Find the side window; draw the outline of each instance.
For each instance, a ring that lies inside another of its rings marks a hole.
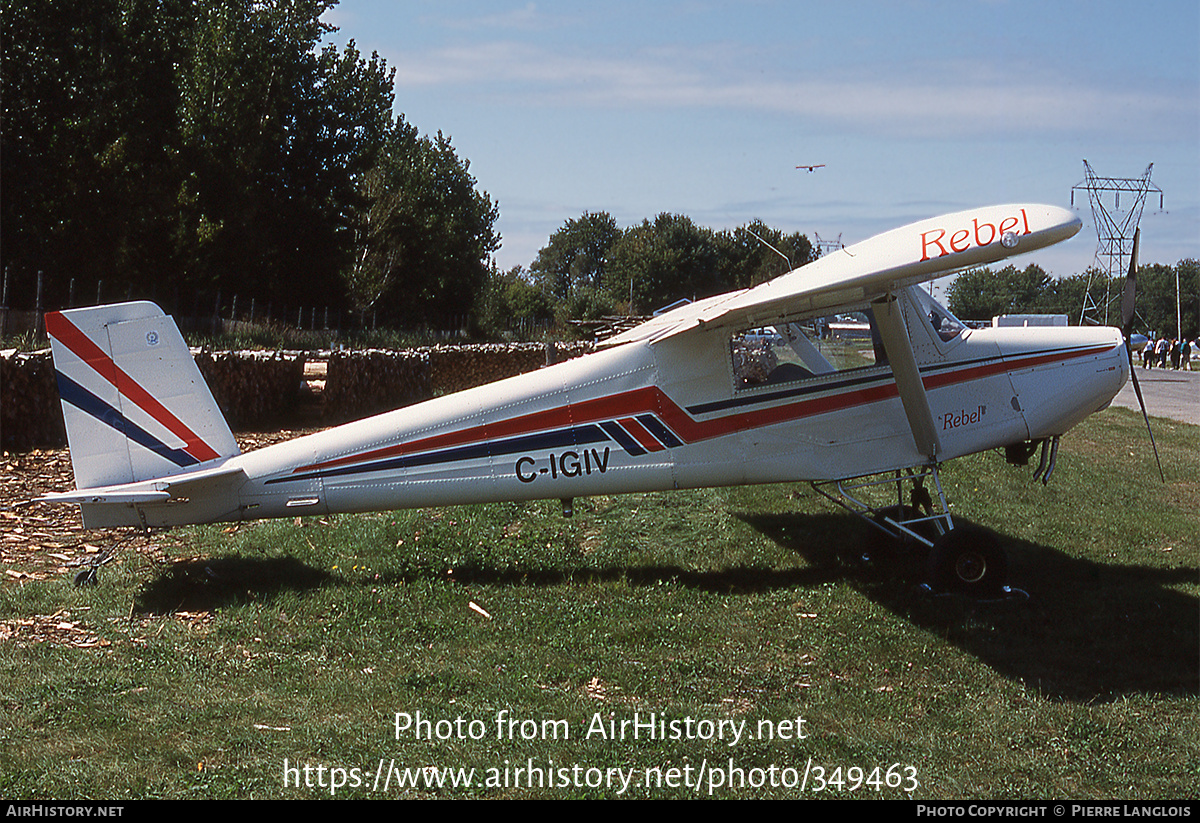
[[[810,319],[803,322],[770,327],[745,329],[731,335],[730,346],[735,388],[740,390],[792,382],[834,373],[874,367],[887,363],[881,341],[874,327],[873,316],[869,310]]]

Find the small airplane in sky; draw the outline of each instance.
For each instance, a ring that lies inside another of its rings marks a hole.
[[[810,173],[814,172],[817,168],[824,168],[827,164],[817,164],[813,165],[800,165],[796,166],[796,169],[806,169]]]
[[[1041,463],[1034,476],[1045,481],[1053,471],[1059,437],[1089,415],[1106,407],[1130,375],[1131,363],[1122,330],[1098,327],[966,328],[917,284],[1033,251],[1072,237],[1082,226],[1075,213],[1052,206],[1004,204],[927,219],[846,247],[759,286],[710,297],[663,314],[600,344],[590,355],[244,454],[240,451],[175,324],[152,303],[138,302],[53,312],[47,316],[77,490],[42,498],[80,504],[85,527],[147,527],[488,502],[560,498],[566,515],[575,496],[801,481],[898,539],[928,550],[929,583],[940,589],[983,595],[1003,591],[1007,557],[988,532],[954,524],[938,476],[944,461],[1005,446],[1011,462],[1024,463],[1041,447]]]

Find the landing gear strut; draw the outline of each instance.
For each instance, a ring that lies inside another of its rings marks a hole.
[[[871,524],[876,529],[908,548],[928,553],[926,564],[927,583],[937,592],[954,592],[976,597],[998,596],[1005,591],[1007,579],[1007,557],[996,539],[989,533],[977,527],[967,526],[956,527],[949,513],[937,465],[899,471],[883,477],[878,475],[812,483],[814,490]],[[932,482],[932,492],[925,484],[927,479]],[[906,501],[905,486],[910,488]]]

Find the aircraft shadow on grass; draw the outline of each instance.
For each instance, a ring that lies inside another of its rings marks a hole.
[[[257,600],[269,600],[283,591],[305,591],[318,588],[336,580],[329,573],[312,567],[292,557],[273,558],[231,556],[220,558],[183,560],[173,563],[158,577],[147,584],[135,599],[134,610],[144,614],[167,614],[180,611],[191,612],[210,611]]]
[[[135,610],[144,614],[164,614],[179,611],[209,611],[253,601],[267,601],[283,591],[301,592],[331,585],[397,586],[436,578],[463,585],[526,587],[555,587],[581,582],[625,582],[633,586],[653,586],[668,581],[700,590],[723,594],[738,594],[795,587],[811,587],[835,580],[837,576],[832,570],[816,568],[776,570],[753,567],[737,567],[705,572],[668,565],[593,567],[571,569],[542,567],[534,569],[513,565],[503,568],[469,563],[456,565],[453,569],[420,565],[403,572],[387,572],[359,579],[327,573],[291,557],[275,558],[230,556],[225,558],[184,560],[172,564],[156,579],[146,585],[135,601]]]
[[[1200,599],[1171,589],[1177,584],[1194,584],[1200,576],[1198,568],[1181,566],[1171,569],[1097,562],[1068,555],[1057,549],[986,529],[1008,553],[1011,594],[995,600],[979,601],[961,596],[936,594],[920,584],[926,577],[926,554],[900,546],[860,521],[835,514],[742,514],[738,518],[769,538],[908,621],[951,642],[1005,676],[1016,679],[1051,698],[1073,701],[1104,701],[1134,694],[1200,694]],[[975,525],[956,516],[956,526]]]
[[[738,513],[739,520],[806,561],[806,567],[785,569],[738,566],[702,572],[672,565],[527,568],[489,564],[459,565],[452,569],[421,567],[361,579],[319,570],[293,558],[234,557],[180,561],[145,587],[135,605],[140,612],[203,611],[271,598],[283,591],[305,591],[329,585],[395,585],[438,577],[461,585],[529,587],[565,586],[585,582],[621,581],[631,586],[655,586],[666,582],[726,596],[842,583],[922,629],[951,642],[1006,677],[1017,680],[1052,699],[1082,702],[1111,700],[1137,694],[1200,694],[1200,600],[1170,587],[1195,582],[1200,574],[1193,566],[1170,569],[1103,563],[1072,557],[1057,549],[990,531],[1008,551],[1011,595],[984,602],[956,595],[938,595],[921,584],[927,578],[923,553],[899,547],[864,523],[840,513],[800,514]]]

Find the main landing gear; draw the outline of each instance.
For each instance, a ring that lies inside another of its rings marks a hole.
[[[891,474],[812,483],[813,488],[828,499],[863,519],[891,542],[926,555],[925,581],[934,591],[957,593],[981,599],[1007,596],[1007,557],[996,538],[985,530],[972,526],[956,526],[949,512],[936,465]],[[926,487],[926,480],[931,480],[933,491]]]

